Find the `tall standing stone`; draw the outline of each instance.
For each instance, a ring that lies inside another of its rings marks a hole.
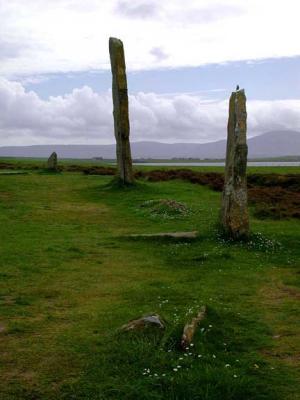
[[[128,97],[125,59],[124,54],[124,50],[122,41],[116,38],[109,38],[109,47],[112,76],[112,89],[113,105],[114,127],[116,142],[116,149],[118,172],[119,179],[126,184],[131,184],[134,180],[132,166],[132,161],[129,137],[130,133]]]
[[[227,146],[226,155],[225,178],[222,201],[221,221],[225,234],[234,239],[239,239],[247,237],[249,233],[249,220],[247,204],[247,179],[246,175],[247,161],[247,155],[248,151],[246,134],[247,132],[247,122],[246,99],[244,90],[237,87],[237,90],[231,94],[229,105],[229,115],[227,131]]]
[[[48,159],[47,164],[47,169],[51,171],[56,171],[58,170],[57,163],[57,153],[55,152],[53,152]]]

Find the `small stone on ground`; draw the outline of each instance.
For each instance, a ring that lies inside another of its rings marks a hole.
[[[129,331],[142,330],[148,327],[152,327],[161,329],[165,329],[165,323],[161,317],[157,314],[150,314],[142,317],[141,318],[129,321],[129,322],[121,327],[122,332],[123,331]]]

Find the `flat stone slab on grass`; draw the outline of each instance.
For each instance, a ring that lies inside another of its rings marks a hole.
[[[26,171],[0,171],[0,175],[28,175],[28,172]]]
[[[140,234],[133,234],[127,235],[127,237],[134,238],[167,238],[186,239],[196,239],[198,236],[198,231],[190,231],[188,232],[168,232],[160,233]]]

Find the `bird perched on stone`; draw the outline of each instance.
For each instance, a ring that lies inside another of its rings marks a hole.
[[[239,89],[239,85],[236,86],[236,91],[240,90]]]

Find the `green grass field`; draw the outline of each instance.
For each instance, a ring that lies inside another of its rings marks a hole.
[[[220,194],[202,186],[180,181],[150,183],[141,180],[135,187],[122,189],[110,185],[111,177],[66,172],[55,174],[32,171],[25,175],[0,175],[0,309],[0,400],[78,399],[97,400],[116,399],[229,400],[300,399],[300,273],[300,231],[299,220],[259,220],[251,217],[252,237],[248,243],[230,243],[220,237],[216,228],[220,203]],[[167,330],[163,333],[127,334],[118,332],[118,328],[129,320],[149,312],[157,312],[167,320]],[[187,353],[180,352],[177,345],[184,324],[194,316],[203,304],[207,306],[208,313]],[[126,234],[176,231],[199,230],[199,238],[194,241],[128,239]],[[170,199],[185,203],[189,213],[177,216],[162,212],[153,213],[142,203],[154,199]],[[280,174],[294,170],[279,168]]]

